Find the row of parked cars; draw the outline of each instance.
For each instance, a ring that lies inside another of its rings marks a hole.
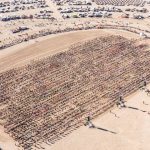
[[[107,18],[112,16],[112,13],[104,12],[90,12],[88,13],[75,13],[77,14],[73,13],[75,14],[69,14],[65,13],[61,16],[65,19],[70,18],[79,18],[92,17],[90,18],[95,17],[106,17],[104,18],[108,17]]]
[[[29,30],[29,28],[25,26],[22,26],[17,28],[13,30],[12,29],[12,33],[18,33],[22,31]]]
[[[19,1],[15,0],[8,2],[1,2],[0,5],[0,13],[16,12],[22,10],[26,10],[40,8],[44,8],[49,7],[46,3],[46,1],[44,0],[32,0],[28,1],[24,0],[20,1],[20,0]]]

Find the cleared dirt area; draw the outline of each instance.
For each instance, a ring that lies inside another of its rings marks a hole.
[[[1,123],[4,127],[6,132],[18,143],[17,145],[21,146],[26,150],[39,147],[47,147],[47,145],[52,145],[56,142],[84,124],[86,117],[91,113],[93,119],[115,105],[119,98],[120,92],[125,96],[127,96],[136,91],[140,87],[143,82],[142,76],[149,82],[150,81],[149,68],[149,57],[150,59],[149,45],[145,43],[142,43],[143,39],[129,39],[119,36],[110,35],[104,34],[106,36],[101,36],[87,41],[81,42],[76,45],[72,45],[69,50],[44,59],[29,64],[23,67],[5,72],[0,75],[1,89],[1,101],[0,105]]]
[[[77,31],[63,34],[55,35],[48,36],[43,38],[43,37],[38,39],[38,40],[28,42],[30,43],[25,43],[15,46],[8,48],[4,50],[0,51],[0,72],[2,72],[6,70],[13,68],[11,67],[16,67],[29,63],[31,60],[40,58],[55,54],[59,52],[64,51],[70,46],[75,43],[85,41],[89,39],[91,39],[95,37],[110,35],[120,35],[130,39],[132,38],[137,39],[139,38],[139,36],[133,33],[128,32],[126,31],[112,30],[108,30],[102,29],[104,30],[93,30]],[[130,37],[129,35],[130,33]]]
[[[143,150],[149,150],[150,148],[149,140],[150,138],[150,131],[148,130],[150,125],[150,115],[147,113],[150,112],[150,97],[143,91],[139,91],[124,100],[128,100],[127,101],[126,105],[134,107],[140,109],[138,110],[130,109],[125,108],[125,109],[112,108],[112,113],[109,111],[104,114],[93,120],[92,121],[97,127],[108,130],[108,131],[104,131],[100,129],[90,129],[87,127],[83,126],[78,129],[66,137],[49,147],[49,146],[45,145],[45,150],[50,150],[48,149],[55,150],[84,150],[82,149],[91,150],[97,150],[101,149],[108,150],[138,150],[136,149]],[[15,142],[8,134],[4,133],[4,129],[0,126],[0,144],[2,149],[3,147],[3,150],[18,150],[18,147],[15,146]],[[116,134],[113,134],[109,132],[110,131],[116,132]],[[143,112],[139,110],[143,110],[147,112]],[[144,100],[145,104],[142,104]]]
[[[87,150],[150,150],[150,83],[150,4],[147,0],[67,0],[0,0],[0,150]],[[93,123],[93,128],[88,127],[89,123]],[[98,1],[100,5],[96,5]],[[91,121],[88,121],[90,117]]]
[[[89,150],[101,150],[99,149],[106,150],[149,150],[150,148],[150,142],[149,144],[150,134],[149,128],[150,124],[150,96],[146,96],[148,95],[143,91],[139,91],[124,100],[128,100],[127,101],[126,105],[129,107],[134,107],[132,108],[126,108],[120,109],[116,108],[111,110],[111,112],[109,111],[103,115],[92,121],[96,127],[100,128],[98,129],[89,129],[89,128],[85,126],[81,127],[62,140],[58,141],[59,142],[53,145],[52,144],[51,150],[84,150],[82,149]],[[111,133],[111,131],[117,133],[115,134]],[[45,149],[48,150],[48,147]],[[144,100],[144,105],[143,103]]]

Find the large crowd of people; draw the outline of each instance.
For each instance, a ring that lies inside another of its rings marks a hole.
[[[94,39],[83,43],[79,43],[71,46],[68,51],[57,54],[53,56],[34,61],[25,66],[0,73],[0,122],[4,127],[5,131],[16,141],[16,145],[26,150],[36,147],[43,150],[42,143],[50,145],[68,134],[82,125],[87,117],[91,114],[91,118],[94,118],[107,110],[117,103],[121,95],[127,96],[135,91],[142,86],[143,79],[149,83],[150,79],[150,60],[150,52],[146,49],[148,45],[138,45],[138,40],[131,40],[118,36],[108,36]],[[138,26],[129,22],[110,20],[106,21],[105,19],[99,20],[95,18],[100,17],[104,17],[112,13],[123,13],[124,16],[131,16],[126,13],[139,12],[144,14],[148,12],[148,9],[142,7],[141,9],[130,9],[122,10],[119,6],[129,5],[144,6],[145,0],[128,0],[124,1],[116,0],[96,0],[96,2],[102,5],[109,4],[117,6],[112,7],[93,7],[93,2],[87,1],[82,2],[74,0],[52,0],[56,4],[58,8],[46,9],[47,5],[46,0],[25,0],[21,1],[17,0],[0,2],[0,13],[2,14],[1,21],[2,25],[1,29],[6,29],[1,31],[0,50],[4,49],[11,46],[47,35],[79,30],[98,29],[116,29],[128,31],[137,34],[143,38],[150,38],[150,31],[148,28],[149,25]],[[70,13],[74,14],[74,19],[79,18],[85,18],[85,20],[75,20],[68,22],[64,19]],[[30,13],[26,14],[22,11],[33,9]],[[141,18],[141,15],[135,14],[135,19]],[[61,21],[56,19],[59,15],[63,17]],[[55,14],[56,18],[52,15],[54,10]],[[122,100],[118,103],[122,105]],[[6,30],[6,36],[3,36]],[[9,14],[14,12],[17,14]],[[53,6],[53,3],[48,4]],[[146,91],[149,95],[150,92]],[[88,20],[89,18],[94,20]]]
[[[149,62],[150,55],[150,51],[146,51],[148,45],[144,44],[137,45],[138,41],[136,40],[129,40],[120,36],[108,36],[104,37],[98,38],[71,46],[68,51],[64,52],[36,61],[34,61],[25,66],[7,71],[0,74],[0,107],[0,119],[3,120],[3,124],[6,133],[7,133],[16,141],[16,145],[22,147],[26,150],[29,150],[34,147],[41,149],[45,148],[40,146],[44,143],[50,145],[68,134],[82,125],[90,113],[92,118],[94,118],[107,110],[118,102],[120,95],[126,96],[132,93],[140,87],[143,82],[142,77],[148,82],[150,81],[150,60]]]

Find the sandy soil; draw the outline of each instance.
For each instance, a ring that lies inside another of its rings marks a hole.
[[[2,148],[2,150],[17,150],[18,149],[15,145],[15,141],[12,140],[14,139],[11,139],[9,135],[4,132],[4,129],[1,125],[0,128],[0,148]]]
[[[150,96],[146,96],[148,95],[143,91],[139,91],[134,94],[126,99],[128,101],[126,105],[130,107],[138,108],[139,110],[134,109],[130,108],[126,108],[120,109],[116,108],[112,110],[112,113],[108,112],[94,120],[93,121],[94,125],[99,128],[103,128],[109,131],[104,131],[101,129],[91,129],[85,126],[82,127],[75,131],[65,138],[52,146],[50,150],[84,150],[82,149],[89,150],[143,150],[148,150],[150,149],[150,145],[149,141],[150,137],[150,132],[149,128],[150,124],[150,114],[147,113],[150,111]],[[111,133],[111,131],[117,133],[115,134]],[[143,100],[144,102],[146,104],[143,104]],[[46,149],[49,150],[49,148]],[[147,112],[142,112],[145,111]]]
[[[85,150],[101,150],[99,149],[106,150],[148,150],[150,149],[150,145],[149,141],[150,137],[150,132],[149,128],[150,124],[150,114],[148,114],[150,111],[150,96],[146,96],[148,95],[143,91],[138,90],[135,94],[134,94],[124,100],[127,100],[126,106],[132,108],[121,108],[123,109],[116,108],[112,108],[111,112],[109,111],[92,121],[97,128],[93,129],[91,129],[85,126],[80,127],[80,128],[75,131],[74,131],[69,135],[56,143],[50,147],[46,145],[42,145],[47,150]],[[7,134],[3,132],[3,128],[1,126],[0,128],[0,144],[3,149],[4,150],[15,150],[19,149],[15,146],[15,143]],[[144,105],[143,103],[144,100]]]
[[[90,129],[87,127],[83,126],[78,129],[66,137],[56,143],[50,147],[43,145],[48,150],[114,150],[150,150],[150,129],[149,131],[150,123],[150,115],[147,113],[150,112],[150,98],[144,91],[139,91],[127,98],[127,105],[134,108],[127,108],[123,109],[113,108],[111,114],[109,111],[92,121],[99,129]],[[94,38],[95,37],[109,35],[107,34],[121,35],[127,38],[133,38],[137,39],[140,37],[137,35],[126,31],[112,30],[91,30],[87,31],[80,31],[47,36],[43,37],[13,46],[4,50],[0,51],[0,73],[14,67],[18,67],[24,65],[28,63],[34,59],[39,59],[59,52],[64,51],[71,45],[75,43]],[[0,30],[1,30],[0,36],[1,40],[5,42],[14,39],[23,33],[12,35],[11,30],[19,26],[26,25],[30,28],[29,33],[37,33],[39,30],[47,28],[52,28],[50,22],[48,21],[43,22],[43,20],[29,22],[30,21],[18,21],[9,23],[5,23],[1,22]],[[125,19],[119,18],[120,14],[116,13],[113,18],[109,19],[103,22],[114,24],[129,24],[130,26],[139,27],[146,30],[147,28],[149,31],[150,23],[149,19],[141,20],[129,19]],[[0,147],[4,150],[18,150],[18,147],[15,146],[15,142],[9,135],[4,132],[4,128],[0,125]],[[47,0],[49,5],[54,12],[54,16],[59,20],[63,20],[61,16],[58,12],[54,4]],[[105,18],[97,19],[93,19],[87,18],[82,23],[84,24],[87,19],[92,25],[92,20],[96,22],[102,22]],[[70,21],[66,21],[66,25],[76,21],[73,19],[68,20]],[[30,13],[35,13],[42,9],[32,10]],[[25,12],[15,12],[15,14],[21,14]],[[111,131],[115,132],[117,134],[113,134]],[[77,22],[81,22],[78,19]],[[101,129],[106,129],[105,131]],[[143,101],[145,102],[143,105]]]
[[[100,129],[90,129],[87,127],[83,126],[78,129],[68,136],[59,141],[51,147],[46,146],[48,145],[42,145],[48,150],[50,149],[55,150],[84,150],[82,149],[91,150],[97,150],[101,149],[106,150],[131,150],[129,149],[138,150],[136,149],[143,150],[149,150],[150,146],[149,142],[150,134],[148,128],[150,125],[150,115],[148,115],[148,112],[142,112],[142,110],[150,111],[149,104],[150,106],[150,98],[143,92],[139,91],[131,96],[126,100],[129,100],[126,105],[141,109],[139,110],[129,108],[121,109],[116,108],[112,110],[112,113],[108,112],[92,121],[97,127],[102,128],[109,131],[104,131]],[[15,46],[12,50],[8,49],[0,52],[0,71],[22,65],[28,62],[33,59],[54,54],[63,50],[66,50],[71,44],[99,36],[104,36],[110,34],[116,34],[124,36],[129,38],[133,38],[137,39],[140,37],[132,33],[129,37],[129,32],[125,31],[107,30],[93,30],[89,31],[81,31],[62,34],[56,35],[52,37],[47,37],[39,39],[38,42],[33,41],[25,45],[20,44],[20,46]],[[15,150],[19,149],[15,146],[15,141],[7,134],[4,132],[4,128],[0,125],[0,146],[5,150]],[[111,131],[116,132],[116,134],[111,133]],[[143,100],[145,101],[146,105],[143,104]],[[26,48],[19,48],[24,47]]]
[[[37,40],[33,40],[29,42],[20,44],[6,49],[2,51],[0,51],[0,72],[7,70],[13,67],[17,67],[28,63],[32,60],[34,59],[38,59],[44,57],[66,50],[68,47],[75,43],[83,41],[94,38],[100,36],[104,36],[109,34],[120,35],[121,35],[127,38],[134,38],[136,39],[140,37],[136,35],[136,34],[125,31],[113,30],[108,29],[110,30],[103,29],[105,30],[94,30],[76,31],[62,34],[47,36],[43,38],[41,38]],[[130,36],[127,35],[131,34],[130,35]]]

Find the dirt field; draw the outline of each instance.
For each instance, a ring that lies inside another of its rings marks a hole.
[[[84,150],[82,149],[91,150],[100,150],[98,149],[107,150],[143,150],[148,150],[150,149],[150,145],[149,141],[150,137],[150,131],[148,130],[150,125],[150,115],[147,113],[150,112],[150,97],[143,91],[139,91],[137,92],[126,99],[127,101],[126,105],[131,106],[135,108],[138,108],[140,110],[126,108],[124,109],[120,109],[116,108],[112,109],[112,113],[109,112],[109,111],[94,120],[93,121],[94,125],[101,128],[108,130],[108,131],[104,131],[100,129],[90,129],[84,125],[66,137],[56,143],[50,147],[46,146],[46,150],[52,149],[50,150]],[[1,126],[0,128],[0,144],[3,149],[4,150],[18,150],[18,149],[15,145],[15,143],[7,134],[3,132],[3,128]],[[114,134],[110,132],[109,131],[117,132]],[[143,100],[144,102],[146,104],[143,104]],[[147,112],[142,112],[142,111],[146,111]]]
[[[126,99],[128,101],[126,105],[132,107],[139,109],[139,110],[129,108],[119,109],[118,108],[112,109],[112,113],[108,112],[94,120],[93,121],[93,122],[96,127],[103,128],[101,129],[89,129],[88,127],[84,126],[75,131],[71,134],[51,147],[51,150],[84,150],[82,149],[89,150],[101,150],[99,149],[106,150],[149,150],[150,148],[150,142],[149,144],[150,134],[149,128],[150,124],[150,114],[147,113],[150,112],[150,97],[146,93],[142,91],[139,91],[137,92]],[[111,131],[116,132],[116,134],[111,133]],[[109,131],[103,131],[102,129],[105,129]],[[143,100],[144,102],[146,104],[143,104]],[[147,111],[145,112],[142,111]]]
[[[135,150],[136,148],[144,150],[148,150],[150,145],[146,144],[150,136],[150,132],[145,132],[144,128],[146,126],[148,126],[148,117],[149,117],[148,113],[149,109],[147,104],[149,100],[148,96],[140,91],[128,98],[130,101],[126,104],[136,108],[141,109],[139,110],[129,108],[123,109],[113,109],[111,114],[108,112],[102,116],[98,118],[93,121],[96,126],[101,129],[89,129],[86,127],[81,127],[65,138],[59,141],[51,147],[52,150],[59,150],[60,148],[66,150],[79,150],[84,148],[88,150],[99,149],[99,148],[103,149],[107,149],[112,146],[111,150],[119,149],[125,150],[129,150],[132,146],[136,145]],[[121,35],[125,37],[130,39],[134,38],[135,39],[139,39],[139,36],[131,33],[129,37],[129,32],[123,31],[109,30],[93,30],[89,31],[84,31],[62,34],[55,36],[51,37],[47,37],[44,39],[39,39],[38,42],[33,41],[24,45],[21,44],[18,46],[13,47],[13,49],[6,49],[6,51],[1,51],[0,60],[1,71],[8,70],[9,68],[21,66],[30,62],[31,60],[40,58],[55,54],[59,52],[67,50],[70,45],[79,42],[94,38],[94,37],[112,35]],[[1,133],[0,138],[0,144],[3,149],[10,150],[13,146],[13,150],[19,149],[15,146],[15,142],[7,135],[9,134],[4,133],[4,129],[1,125],[0,130]],[[137,126],[141,121],[143,122],[145,121],[144,127],[141,124],[141,126]],[[143,135],[139,141],[136,136]],[[46,145],[42,145],[48,150],[50,148]],[[148,111],[144,113],[140,111],[141,110],[145,110]],[[21,49],[18,47],[25,46],[25,48]],[[111,133],[111,131],[116,132],[116,134]],[[143,100],[145,101],[146,105],[143,104]],[[133,120],[136,120],[133,126]],[[114,119],[117,121],[114,123]],[[129,115],[130,117],[125,118]],[[146,41],[146,43],[150,41]],[[132,123],[128,122],[132,121]]]
[[[29,42],[25,43],[22,43],[18,45],[8,48],[4,50],[0,51],[0,72],[2,72],[9,69],[13,67],[17,67],[28,63],[32,60],[34,59],[38,59],[44,57],[55,54],[62,51],[65,51],[69,46],[78,42],[81,42],[86,40],[91,39],[95,37],[102,36],[110,34],[113,35],[120,35],[130,39],[132,38],[136,39],[141,38],[137,35],[126,31],[112,30],[108,30],[102,29],[104,30],[95,30],[81,31],[77,31],[63,34],[47,36],[43,38],[44,37],[37,39],[39,40],[33,40]],[[130,36],[127,35],[131,34],[130,35]]]
[[[5,150],[30,150],[32,145],[34,150],[41,150],[45,148],[45,150],[150,150],[150,129],[150,95],[141,90],[137,91],[140,81],[148,76],[147,81],[150,81],[149,70],[150,50],[150,39],[145,39],[140,37],[139,33],[145,34],[145,36],[150,37],[150,3],[143,6],[127,6],[97,5],[94,1],[89,5],[74,5],[66,1],[60,5],[56,5],[55,0],[42,0],[43,2],[36,0],[29,0],[26,4],[21,1],[16,1],[13,5],[12,1],[5,0],[0,0],[0,82],[0,149]],[[93,50],[101,49],[96,55],[94,51],[87,55],[92,49],[91,42],[85,51],[87,53],[76,51],[81,54],[74,58],[71,52],[67,58],[64,52],[57,60],[41,62],[40,60],[39,67],[32,66],[34,61],[49,57],[58,53],[69,50],[72,45],[99,37],[106,37],[118,35],[124,37],[128,40],[134,39],[132,42],[119,42],[119,38],[109,50],[103,42]],[[137,92],[125,98],[126,102],[126,108],[120,109],[113,105],[119,94],[120,86],[124,88],[123,93],[131,93],[132,90]],[[89,128],[82,123],[88,115],[95,116],[92,120],[96,128]],[[89,17],[89,14],[95,14],[98,12],[102,13],[102,17]],[[6,21],[2,20],[13,16],[22,17],[19,19],[11,19]],[[68,8],[74,11],[71,13],[61,13]],[[83,9],[76,13],[73,9],[79,10],[78,6]],[[20,69],[11,72],[11,69],[20,67]],[[61,140],[55,141],[60,136],[64,137]],[[134,17],[139,14],[143,19]],[[16,146],[19,145],[25,146],[25,149]],[[140,11],[144,8],[148,10],[144,12]],[[116,29],[123,26],[122,31]],[[5,1],[7,6],[1,5]],[[84,14],[88,16],[85,17],[79,17]],[[129,18],[122,17],[129,14]],[[65,18],[64,15],[69,15],[69,18]],[[86,7],[90,10],[83,11]],[[108,110],[110,105],[114,107]],[[27,68],[23,66],[30,64]],[[103,114],[99,116],[101,110]],[[150,89],[150,85],[146,88]],[[111,16],[106,16],[110,13]],[[72,16],[77,15],[77,18]],[[45,16],[50,17],[46,19]],[[71,134],[68,135],[66,131]],[[122,11],[116,11],[117,9]],[[64,63],[65,61],[70,63]]]

